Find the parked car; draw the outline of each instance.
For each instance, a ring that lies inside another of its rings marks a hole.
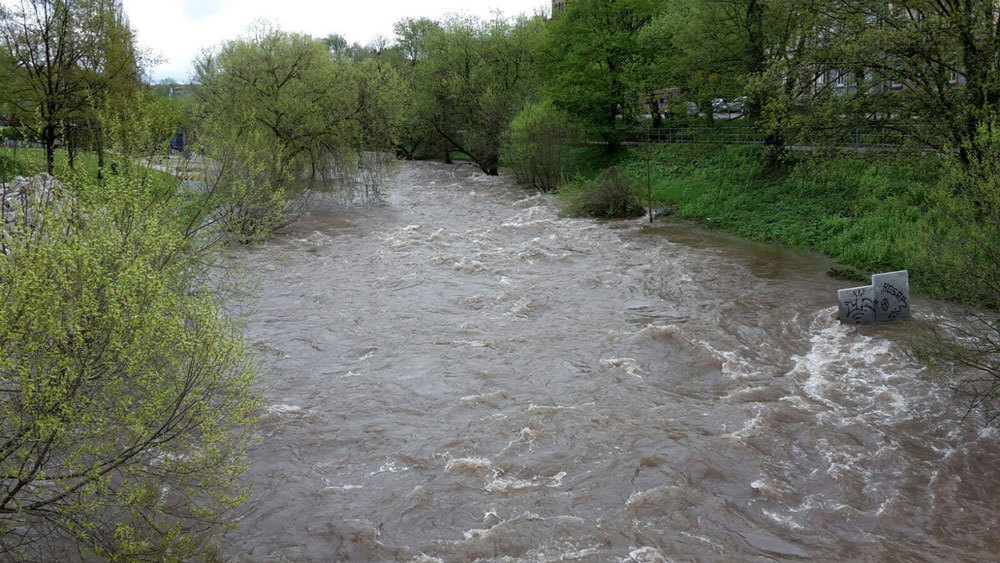
[[[742,96],[732,100],[728,102],[727,107],[727,111],[730,113],[743,113],[745,109],[745,105],[747,100],[747,96]]]

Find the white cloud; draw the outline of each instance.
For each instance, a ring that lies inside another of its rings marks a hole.
[[[506,14],[533,13],[550,3],[546,0],[491,0],[484,2],[469,2],[465,0],[353,0],[349,1],[285,0],[122,0],[132,25],[137,30],[139,43],[161,57],[162,63],[150,70],[154,79],[173,78],[181,82],[188,81],[192,72],[191,62],[201,50],[240,36],[256,20],[269,20],[283,29],[322,37],[336,32],[352,42],[367,43],[379,35],[391,37],[393,24],[404,17],[429,17],[437,19],[449,13],[471,13],[485,17],[498,8]]]

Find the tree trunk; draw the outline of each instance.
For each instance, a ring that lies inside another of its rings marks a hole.
[[[747,7],[747,27],[748,47],[746,63],[746,69],[750,77],[755,78],[760,76],[764,71],[766,66],[763,23],[764,7],[761,0],[749,0]],[[760,92],[753,92],[748,96],[747,107],[747,114],[751,123],[758,123],[762,116],[762,110],[766,102]]]
[[[102,130],[99,123],[95,123],[95,147],[97,154],[97,160],[98,164],[97,176],[98,180],[103,180],[104,176],[105,159]]]
[[[64,127],[64,135],[65,145],[67,152],[67,158],[69,167],[71,170],[75,170],[75,160],[76,152],[70,125],[66,124]]]
[[[662,127],[663,119],[658,99],[654,93],[648,97],[648,102],[652,119],[652,128],[657,129]]]
[[[45,146],[46,162],[46,170],[48,174],[53,175],[54,173],[55,126],[49,123],[43,130],[43,141]]]

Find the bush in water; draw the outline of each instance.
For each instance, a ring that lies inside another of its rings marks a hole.
[[[557,108],[550,102],[530,103],[515,117],[504,136],[501,152],[503,162],[510,170],[519,184],[532,186],[544,191],[554,190],[562,181],[564,155],[567,145],[575,136],[567,114]]]
[[[643,215],[645,211],[639,192],[632,179],[618,171],[616,166],[603,171],[595,180],[577,180],[564,186],[562,194],[567,201],[566,214],[573,216],[582,216],[598,218],[633,218]]]

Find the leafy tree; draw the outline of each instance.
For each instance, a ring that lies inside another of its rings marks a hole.
[[[575,133],[568,115],[554,107],[551,102],[527,104],[511,123],[503,139],[502,154],[505,164],[509,167],[518,183],[532,186],[544,191],[554,190],[562,181],[564,156],[568,144],[573,140]]]
[[[838,49],[842,63],[860,83],[859,97],[868,103],[859,104],[858,118],[914,136],[922,145],[938,150],[955,151],[965,167],[979,160],[986,148],[979,145],[981,127],[996,119],[1000,105],[1000,12],[992,0],[951,1],[915,0],[888,3],[869,0],[840,0],[828,2],[825,10],[831,22],[831,41]]]
[[[238,479],[245,467],[243,454],[258,401],[252,386],[256,371],[252,355],[217,304],[218,295],[206,290],[210,279],[199,274],[203,257],[191,250],[201,244],[199,230],[186,227],[192,224],[192,206],[179,204],[174,183],[142,166],[124,166],[121,175],[109,177],[100,187],[93,181],[74,181],[50,199],[37,191],[17,204],[16,221],[5,225],[0,260],[0,485],[0,559],[64,559],[77,549],[81,558],[103,557],[110,560],[183,559],[202,553],[211,546],[202,533],[231,521],[231,511],[248,493]]]
[[[415,105],[423,122],[429,124],[451,149],[456,150],[472,160],[487,174],[498,175],[501,136],[523,103],[534,90],[535,83],[533,47],[542,28],[540,19],[523,19],[513,23],[500,17],[486,22],[471,18],[455,18],[444,23],[440,30],[428,29],[424,59],[417,65],[414,82],[419,97]]]
[[[84,47],[80,64],[86,87],[78,127],[87,126],[86,137],[91,148],[96,152],[98,161],[98,177],[103,177],[106,158],[106,132],[100,117],[108,112],[125,113],[133,109],[127,103],[138,90],[141,83],[143,60],[135,41],[135,36],[130,26],[120,0],[87,0],[85,20],[82,24],[82,39]],[[69,164],[73,166],[75,144],[73,136],[67,134],[67,147],[69,151]]]
[[[17,118],[32,129],[45,145],[47,168],[52,173],[55,147],[60,140],[67,149],[70,167],[74,164],[77,145],[92,139],[96,146],[101,169],[104,161],[103,138],[96,117],[111,100],[138,89],[142,64],[120,0],[20,0],[16,5],[0,7],[0,35],[11,64],[0,65],[7,88],[1,93]]]
[[[398,56],[392,58],[395,67],[406,82],[414,89],[413,95],[406,98],[404,116],[396,153],[405,158],[432,158],[444,156],[445,160],[450,162],[451,145],[435,130],[433,119],[435,98],[417,89],[425,87],[421,83],[423,67],[426,63],[429,40],[435,35],[442,32],[441,24],[433,20],[423,19],[405,19],[398,22],[394,26],[396,42],[395,50]]]
[[[54,168],[54,153],[63,123],[82,107],[86,85],[79,66],[84,50],[79,26],[82,4],[71,0],[21,0],[17,5],[0,7],[0,36],[14,64],[12,74],[3,78],[12,86],[9,100],[16,108],[18,117],[31,126],[45,145],[47,168],[50,174]]]
[[[578,0],[568,4],[565,12],[553,21],[549,32],[540,46],[540,70],[546,82],[545,93],[557,106],[566,111],[589,130],[607,141],[614,141],[618,116],[635,98],[638,89],[628,79],[628,71],[637,50],[638,33],[663,6],[654,0]]]
[[[948,274],[935,281],[978,307],[968,307],[958,321],[943,324],[932,323],[915,343],[914,352],[948,379],[959,396],[966,400],[970,411],[979,409],[989,423],[1000,419],[1000,320],[996,313],[1000,308],[1000,118],[981,124],[975,139],[969,141],[965,154],[971,160],[966,164],[957,153],[952,157],[947,176],[933,201],[932,228],[926,235],[924,260],[937,262],[943,266],[935,271]]]
[[[337,168],[356,166],[362,152],[387,150],[394,146],[401,117],[401,100],[407,90],[393,67],[374,58],[355,60],[334,57],[324,43],[307,36],[261,28],[245,38],[227,43],[218,51],[204,56],[197,64],[199,115],[205,143],[217,161],[223,154],[238,161],[223,164],[228,173],[249,173],[250,156],[253,160],[253,183],[260,191],[258,199],[264,207],[255,207],[251,198],[239,202],[251,225],[263,221],[278,227],[285,219],[271,214],[274,197],[292,202],[313,188],[320,188]],[[267,219],[259,215],[267,209]]]
[[[430,37],[442,30],[439,22],[426,18],[409,18],[398,21],[394,26],[397,45],[401,51],[405,60],[411,65],[415,65],[425,58],[427,50],[427,44]]]

